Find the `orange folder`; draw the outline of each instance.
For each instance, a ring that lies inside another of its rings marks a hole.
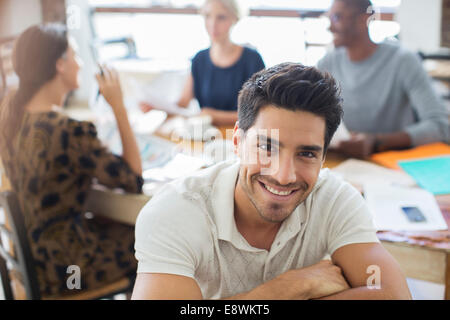
[[[411,160],[427,158],[440,156],[445,155],[450,155],[450,146],[444,143],[433,143],[413,148],[408,150],[398,151],[390,151],[373,154],[371,157],[372,160],[386,167],[393,169],[401,169],[398,165],[398,161]]]

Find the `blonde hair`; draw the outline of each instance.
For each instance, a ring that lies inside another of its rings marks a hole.
[[[239,21],[242,17],[242,11],[243,11],[240,6],[237,2],[236,0],[206,0],[203,5],[200,11],[203,14],[204,9],[207,4],[213,1],[217,1],[221,3],[226,8],[227,8],[230,13],[235,17],[236,21]]]

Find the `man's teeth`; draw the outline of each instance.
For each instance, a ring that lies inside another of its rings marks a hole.
[[[292,191],[278,191],[264,184],[264,187],[270,192],[276,195],[286,196],[292,193],[294,191],[290,190]]]

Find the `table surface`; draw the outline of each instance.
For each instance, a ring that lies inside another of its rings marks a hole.
[[[426,247],[438,250],[444,250],[450,253],[450,231],[446,230],[444,231],[406,231],[402,232],[398,231],[379,231],[377,234],[379,239],[383,241],[409,244],[407,245]],[[448,227],[450,229],[450,194],[448,195],[435,196]],[[325,167],[333,168],[348,159],[341,155],[329,151],[324,166]]]

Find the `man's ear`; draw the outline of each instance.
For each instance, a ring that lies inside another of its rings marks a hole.
[[[365,27],[368,28],[370,23],[374,18],[369,14],[360,14],[357,19],[358,19],[357,22],[360,27],[363,28]]]
[[[241,142],[243,130],[239,128],[239,122],[237,121],[234,128],[233,133],[232,141],[234,146],[234,153],[237,155],[239,155],[239,147]]]

